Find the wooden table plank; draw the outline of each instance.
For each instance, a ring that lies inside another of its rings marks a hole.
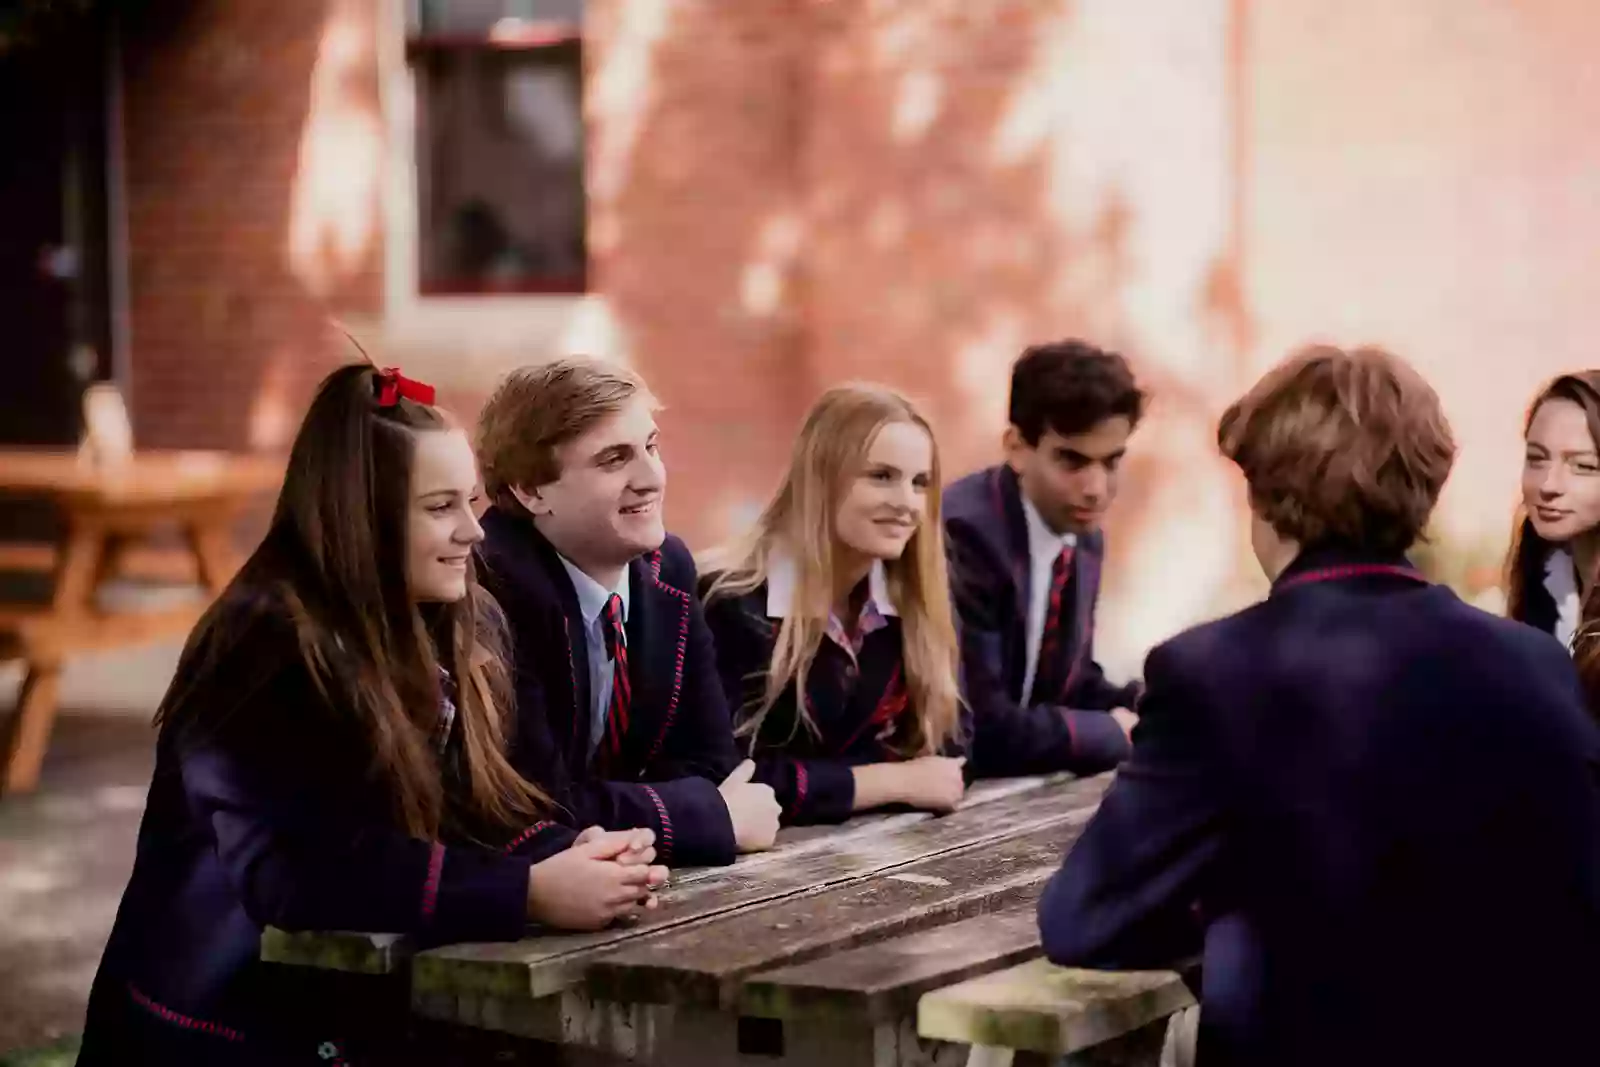
[[[940,925],[1035,898],[1094,812],[1093,805],[1067,814],[1047,825],[900,866],[868,879],[727,914],[713,922],[692,924],[658,937],[626,943],[588,963],[585,991],[596,1000],[728,1008],[737,1006],[742,980],[753,974],[923,928]]]
[[[1030,962],[925,994],[918,1006],[918,1032],[923,1038],[1061,1056],[1100,1044],[1159,1021],[1196,1003],[1180,974],[1170,971],[1104,972],[1057,967],[1040,958]]]
[[[724,879],[749,877],[774,861],[814,853],[834,851],[846,844],[860,844],[862,838],[886,834],[934,818],[926,812],[860,815],[841,825],[788,827],[779,831],[777,847],[767,852],[742,856],[734,865],[677,869],[672,872],[672,887],[662,898],[678,910],[700,898],[711,886]],[[290,932],[268,927],[263,936],[261,957],[265,962],[368,973],[389,973],[409,965],[413,950],[403,935],[357,933],[340,931]],[[1064,788],[1076,780],[1070,773],[988,780],[974,783],[959,810],[963,811],[1028,794]],[[647,928],[661,928],[683,918],[676,914],[662,916]],[[580,935],[555,935],[538,939],[570,941]],[[1103,784],[1078,789],[1103,790]],[[535,939],[530,938],[515,944],[530,945]]]
[[[808,852],[837,850],[844,843],[933,819],[935,815],[922,811],[899,811],[895,812],[873,812],[853,817],[843,824],[825,824],[783,828],[779,832],[775,848],[768,851],[740,856],[733,865],[689,868],[673,874],[673,882],[680,886],[705,879],[719,877],[730,871],[744,872]],[[1075,775],[1061,774],[986,780],[972,783],[958,810],[964,810],[1027,793],[1062,785],[1075,780]]]
[[[997,912],[846,951],[801,964],[756,974],[744,982],[740,998],[740,1014],[767,1018],[835,1020],[864,1018],[872,1022],[892,1022],[915,1014],[918,997],[927,992],[1034,958],[1042,952],[1034,901]]]
[[[413,962],[413,991],[418,993],[441,992],[538,999],[572,987],[583,979],[589,960],[623,943],[651,941],[680,929],[697,930],[711,917],[791,897],[808,898],[943,853],[1036,830],[1073,815],[1083,818],[1097,806],[1112,776],[1104,775],[1022,794],[861,839],[845,839],[837,849],[801,854],[790,862],[745,869],[727,868],[724,876],[662,891],[661,908],[631,927],[617,927],[589,934],[551,934],[510,943],[447,946],[418,954]]]

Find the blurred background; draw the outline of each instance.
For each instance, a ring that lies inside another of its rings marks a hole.
[[[11,0],[0,7],[0,458],[10,470],[84,439],[85,388],[109,382],[123,401],[134,452],[280,456],[319,377],[357,350],[440,387],[442,402],[468,420],[508,367],[581,351],[632,363],[663,398],[671,526],[702,549],[747,522],[773,483],[804,408],[826,385],[871,378],[909,390],[933,414],[951,473],[996,461],[1011,361],[1026,343],[1077,334],[1128,353],[1155,395],[1113,516],[1098,650],[1112,675],[1133,673],[1151,643],[1262,592],[1248,559],[1241,494],[1211,445],[1215,417],[1260,371],[1306,340],[1384,344],[1414,362],[1439,390],[1463,447],[1425,559],[1431,571],[1491,608],[1517,484],[1523,407],[1544,377],[1591,364],[1600,318],[1600,6],[1581,0],[577,0]],[[182,629],[103,640],[62,660],[57,719],[37,789],[0,798],[0,1051],[71,1034],[128,865],[148,770],[151,713],[172,666]],[[56,605],[72,527],[61,493],[75,475],[0,478],[5,599]],[[153,528],[125,567],[146,586],[205,572],[206,557]],[[248,550],[271,500],[269,478],[227,512],[236,549]],[[0,681],[26,689],[20,661]]]

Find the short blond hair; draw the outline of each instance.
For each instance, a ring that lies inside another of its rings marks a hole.
[[[598,422],[621,411],[637,395],[655,402],[642,378],[623,365],[588,357],[573,357],[515,369],[504,377],[483,407],[477,426],[477,451],[486,491],[496,505],[509,508],[519,506],[512,488],[532,489],[545,485],[561,477],[558,448],[584,434]]]

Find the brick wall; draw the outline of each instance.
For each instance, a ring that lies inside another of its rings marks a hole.
[[[321,255],[344,266],[332,271],[307,266],[307,253],[290,254],[297,223],[302,246],[318,238],[307,220],[308,163],[319,162],[307,134],[314,129],[314,104],[338,111],[341,95],[375,110],[376,78],[370,56],[329,47],[328,30],[371,20],[367,4],[324,0],[166,0],[148,5],[124,29],[124,131],[132,357],[132,403],[136,440],[142,447],[246,447],[282,444],[309,396],[309,389],[341,352],[329,315],[378,310],[380,249],[374,244],[353,259],[330,241]]]
[[[395,126],[377,122],[379,87],[387,84],[379,0],[166,0],[166,14],[127,41],[126,110],[136,429],[144,443],[245,446],[285,437],[311,384],[341,352],[327,323],[335,315],[446,386],[445,399],[469,418],[502,369],[579,348],[632,361],[661,393],[673,481],[669,521],[699,547],[720,538],[771,489],[802,411],[823,385],[846,378],[882,379],[919,395],[934,415],[951,470],[990,461],[1003,419],[1006,364],[1028,341],[1080,332],[1126,349],[1157,392],[1153,417],[1137,438],[1116,517],[1102,630],[1107,658],[1129,668],[1151,641],[1244,595],[1239,495],[1231,473],[1210,458],[1214,415],[1262,365],[1313,333],[1396,344],[1438,381],[1475,468],[1457,474],[1451,527],[1467,540],[1498,529],[1499,484],[1512,491],[1517,414],[1535,379],[1593,348],[1595,218],[1584,54],[1596,17],[1583,0],[1538,0],[1450,21],[1440,0],[1402,11],[1370,0],[1332,12],[1310,1],[1184,0],[1157,18],[1120,0],[591,0],[586,32],[589,183],[597,333],[570,330],[571,312],[466,302],[444,317],[383,295],[380,193]]]

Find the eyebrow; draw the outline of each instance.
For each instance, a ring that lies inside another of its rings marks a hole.
[[[1061,446],[1056,448],[1056,454],[1061,457],[1085,462],[1095,462],[1096,458],[1069,447]],[[1121,448],[1105,455],[1101,460],[1105,462],[1120,460],[1126,453],[1126,448]]]
[[[612,458],[625,458],[634,452],[634,446],[630,443],[613,443],[605,446],[596,451],[591,458],[591,463],[600,464]]]
[[[634,453],[636,449],[632,442],[615,442],[599,448],[591,457],[590,462],[594,464],[602,463],[613,457],[624,458]],[[660,428],[654,428],[646,439],[646,446],[659,439],[660,434]]]

